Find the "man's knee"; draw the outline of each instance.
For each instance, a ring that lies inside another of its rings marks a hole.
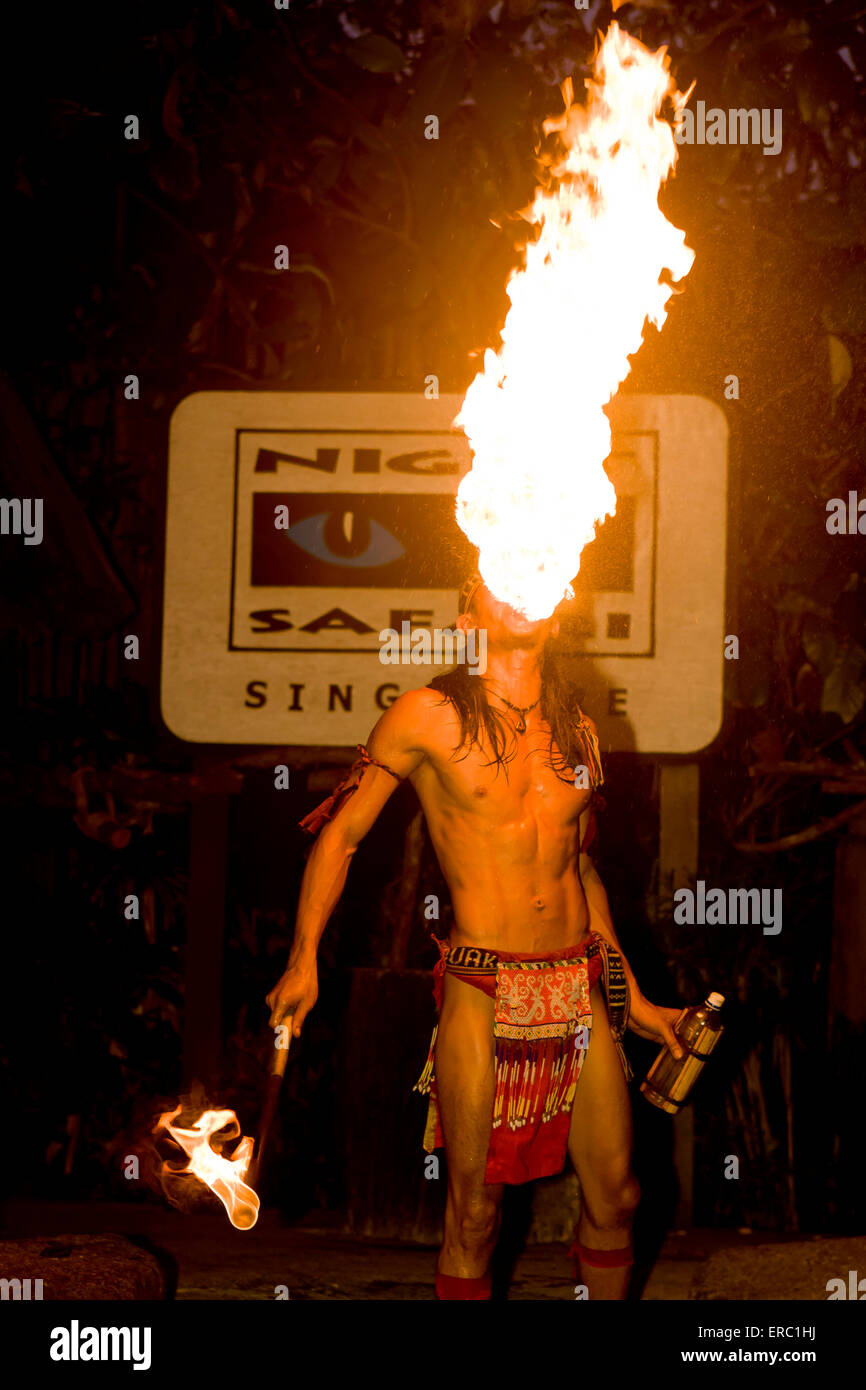
[[[618,1208],[624,1221],[631,1222],[635,1215],[641,1199],[641,1190],[638,1181],[631,1173],[621,1185],[618,1196]]]
[[[606,1182],[601,1189],[586,1201],[587,1214],[593,1225],[601,1229],[618,1228],[631,1225],[640,1202],[641,1192],[639,1183],[632,1173],[628,1173],[618,1180]]]
[[[453,1216],[456,1234],[461,1245],[468,1249],[478,1249],[490,1244],[495,1238],[498,1221],[499,1209],[498,1203],[484,1191],[467,1196],[455,1196],[453,1203]]]

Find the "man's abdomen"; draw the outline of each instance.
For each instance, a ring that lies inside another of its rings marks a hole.
[[[581,943],[589,928],[589,908],[576,869],[558,880],[546,881],[539,875],[520,877],[510,874],[493,878],[481,872],[475,885],[462,883],[459,887],[449,884],[454,912],[454,927],[451,934],[452,944],[478,946],[510,952],[524,952],[528,955],[546,953]]]

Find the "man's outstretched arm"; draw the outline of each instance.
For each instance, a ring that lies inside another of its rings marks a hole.
[[[318,997],[316,957],[319,941],[344,888],[351,859],[398,784],[396,778],[372,764],[364,769],[357,789],[321,831],[309,857],[301,883],[295,930],[286,971],[267,996],[273,1028],[279,1026],[287,1015],[293,1014],[293,1036],[299,1036],[305,1019]],[[408,777],[424,760],[424,731],[430,703],[436,697],[429,689],[405,693],[383,714],[366,745],[371,756],[391,768],[401,779]]]

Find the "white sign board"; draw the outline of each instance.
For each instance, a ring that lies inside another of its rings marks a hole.
[[[470,460],[467,441],[452,425],[463,397],[426,400],[422,395],[199,392],[179,403],[170,430],[161,707],[166,724],[178,737],[197,742],[348,746],[364,741],[383,710],[403,691],[425,684],[439,668],[381,664],[379,632],[408,620],[413,627],[453,628],[459,587],[475,555],[453,518],[453,497]],[[562,608],[562,638],[605,748],[691,754],[710,743],[720,728],[722,705],[727,426],[721,409],[701,397],[625,395],[610,407],[614,446],[606,467],[617,492],[617,513],[584,551],[574,599]]]

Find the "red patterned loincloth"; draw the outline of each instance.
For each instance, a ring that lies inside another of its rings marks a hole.
[[[434,998],[441,1013],[446,971],[481,990],[494,1001],[495,1079],[491,1135],[485,1172],[485,1183],[520,1183],[560,1172],[564,1166],[572,1108],[592,1026],[591,989],[604,978],[612,1030],[627,1077],[631,1076],[621,1042],[627,1016],[628,1000],[620,955],[594,932],[582,945],[534,957],[469,947],[451,947],[437,939],[441,957],[434,970]],[[415,1089],[430,1095],[424,1147],[428,1153],[444,1144],[436,1092],[435,1051],[438,1023],[433,1033],[426,1066]]]

